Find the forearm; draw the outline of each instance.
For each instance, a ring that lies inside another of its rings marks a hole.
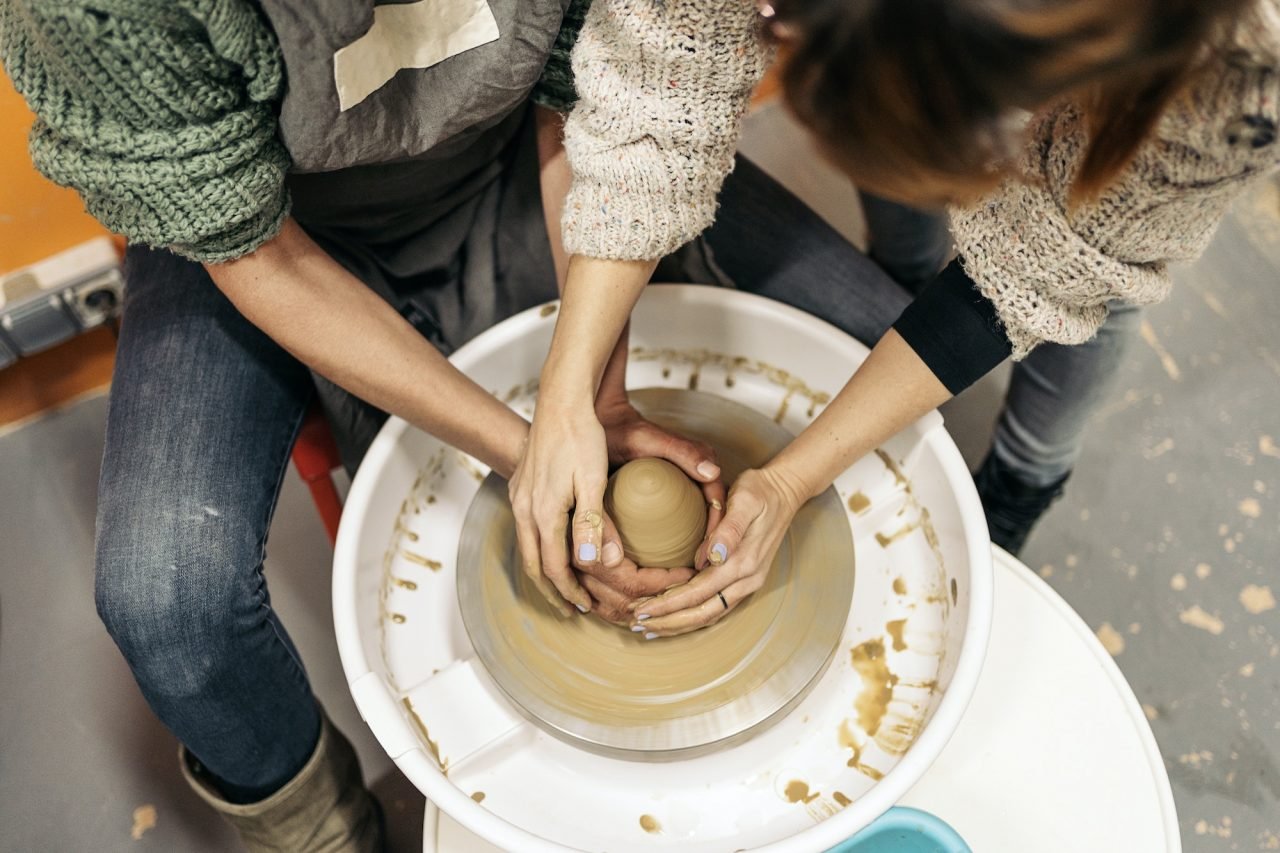
[[[606,369],[619,347],[623,347],[621,369],[625,371],[625,341],[623,335],[631,311],[652,274],[656,261],[609,261],[575,255],[570,261],[569,271],[550,352],[542,372],[540,403],[589,406],[596,396]],[[616,365],[610,378],[617,380]]]
[[[949,398],[951,394],[925,363],[894,329],[890,329],[834,400],[796,439],[768,463],[795,491],[802,501],[821,493],[845,470],[864,455]]]
[[[207,265],[215,283],[245,317],[313,370],[366,401],[400,417],[481,460],[506,477],[513,471],[528,429],[525,421],[455,368],[386,303],[334,261],[290,219],[279,236],[249,255],[231,262]]]

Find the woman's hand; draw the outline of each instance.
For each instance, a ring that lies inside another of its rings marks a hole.
[[[713,529],[723,516],[725,491],[715,450],[709,444],[672,433],[643,417],[630,403],[624,394],[597,400],[597,414],[605,431],[609,462],[614,467],[636,459],[656,457],[674,464],[699,485],[708,507],[708,530]],[[605,539],[605,563],[609,562],[611,544],[617,541],[610,524]]]
[[[698,553],[698,562],[702,570],[687,583],[652,598],[639,601],[633,605],[632,631],[643,631],[646,639],[679,635],[713,624],[763,586],[777,550],[796,513],[807,497],[806,491],[783,467],[772,464],[744,472],[730,489],[724,518],[710,530]]]
[[[599,562],[604,530],[603,495],[607,477],[607,455],[604,429],[590,408],[576,411],[560,409],[548,400],[536,412],[523,455],[509,483],[509,495],[516,522],[516,531],[523,570],[556,607],[560,607],[559,597],[585,612],[591,609],[591,599],[574,574],[569,555],[571,510],[572,514],[572,544],[579,563],[594,564]],[[559,596],[551,594],[548,583]]]

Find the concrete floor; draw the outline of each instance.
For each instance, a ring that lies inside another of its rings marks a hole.
[[[1187,852],[1280,849],[1280,617],[1271,598],[1280,548],[1280,346],[1273,332],[1280,324],[1280,192],[1273,184],[1239,205],[1202,262],[1178,273],[1172,299],[1148,313],[1149,330],[1129,355],[1120,386],[1091,428],[1088,452],[1066,493],[1022,554],[1098,630],[1146,707],[1174,784]],[[93,611],[91,567],[94,494],[106,401],[96,397],[0,438],[0,851],[221,851],[235,849],[231,833],[184,788],[176,770],[174,740],[152,716]],[[396,851],[418,851],[422,800],[396,771],[359,720],[345,687],[332,634],[327,576],[331,554],[304,488],[291,474],[279,505],[267,563],[273,599],[301,650],[317,692],[337,723],[355,740],[368,778],[388,808]],[[843,183],[820,175],[779,116],[766,114],[753,123],[745,148],[772,166],[854,237],[860,227]],[[996,374],[947,407],[947,421],[967,457],[975,463],[984,450],[1003,382]],[[145,830],[148,806],[156,812],[155,826]]]

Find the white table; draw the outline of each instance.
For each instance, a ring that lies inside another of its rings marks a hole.
[[[901,802],[930,812],[949,822],[978,853],[1181,853],[1173,796],[1163,762],[1143,711],[1115,663],[1082,620],[1056,592],[1016,559],[996,548],[994,622],[987,659],[973,699],[955,735],[930,770]],[[424,853],[489,853],[497,849],[470,834],[428,802],[424,826]]]

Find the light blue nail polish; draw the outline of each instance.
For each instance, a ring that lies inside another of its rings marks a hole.
[[[589,608],[583,606],[575,603],[575,606],[580,612],[586,614],[589,610]]]
[[[638,633],[644,631],[644,627],[639,625],[631,626],[631,631],[634,633]]]
[[[636,617],[637,621],[644,621],[650,618],[650,614],[638,614]]]
[[[587,542],[580,544],[578,552],[578,557],[581,562],[593,562],[597,560],[598,556],[598,547],[593,543]]]
[[[716,558],[714,562],[723,563],[727,558],[727,547],[722,543],[716,543],[711,549],[711,554]]]
[[[652,640],[657,638],[658,636],[655,632],[649,632],[644,635],[645,640]]]

